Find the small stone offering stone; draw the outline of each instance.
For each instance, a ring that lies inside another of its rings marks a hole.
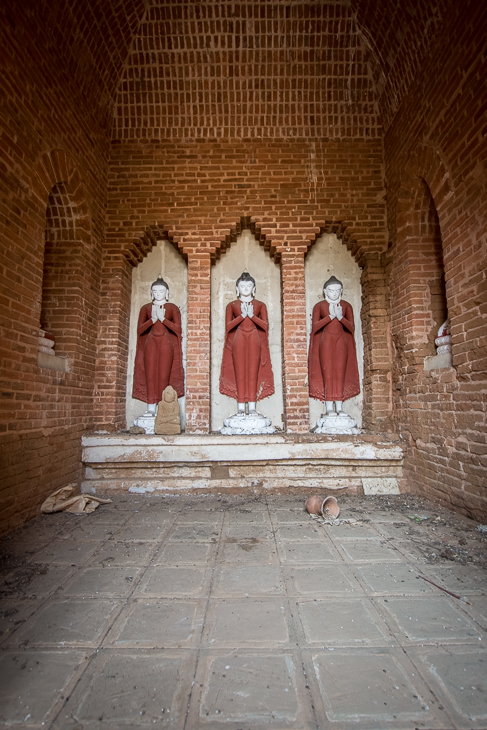
[[[177,391],[170,385],[163,390],[162,399],[159,404],[154,426],[154,433],[160,435],[172,435],[181,433],[181,429],[180,412]]]

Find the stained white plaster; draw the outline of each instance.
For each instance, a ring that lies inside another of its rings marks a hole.
[[[344,411],[356,421],[359,429],[362,425],[363,389],[363,340],[360,313],[361,309],[361,270],[355,260],[342,242],[338,240],[335,234],[323,234],[315,243],[306,258],[305,264],[308,350],[312,319],[312,310],[316,303],[323,300],[323,284],[333,275],[343,283],[343,299],[351,304],[354,314],[356,347],[361,389],[360,394],[344,402]],[[310,427],[314,427],[324,410],[324,406],[320,401],[310,398]]]
[[[161,275],[169,287],[169,301],[177,305],[181,311],[183,338],[183,365],[186,373],[187,298],[187,267],[185,261],[168,240],[158,242],[151,252],[132,272],[132,291],[130,321],[129,349],[127,381],[126,415],[128,428],[132,427],[134,419],[146,412],[146,404],[132,398],[133,374],[137,335],[137,323],[140,310],[143,305],[151,301],[151,284]],[[185,425],[185,397],[179,399],[182,429]]]
[[[237,411],[237,401],[219,393],[219,381],[225,334],[225,310],[228,303],[236,299],[235,283],[237,279],[243,271],[248,271],[256,282],[256,298],[266,304],[269,321],[269,340],[271,359],[274,376],[275,394],[257,402],[257,410],[272,421],[273,426],[282,428],[283,424],[282,363],[281,358],[281,308],[280,269],[259,244],[250,230],[244,230],[230,248],[212,268],[211,279],[211,430],[218,431],[223,425],[223,420]]]

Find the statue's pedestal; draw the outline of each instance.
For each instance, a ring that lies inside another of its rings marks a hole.
[[[324,414],[317,422],[316,426],[313,430],[313,433],[318,434],[328,434],[357,435],[361,433],[355,420],[346,414],[339,415],[335,413],[331,414]]]
[[[248,414],[239,411],[238,413],[229,417],[224,420],[224,427],[219,430],[222,435],[262,435],[275,433],[276,429],[273,427],[270,419],[256,412]]]
[[[84,466],[83,492],[99,494],[117,493],[192,494],[225,493],[244,494],[281,493],[326,494],[338,490],[351,494],[399,493],[398,483],[402,476],[403,450],[401,444],[384,436],[362,435],[358,436],[275,433],[271,435],[222,435],[218,433],[202,435],[182,434],[172,436],[94,433],[82,437],[82,459]]]
[[[155,434],[155,416],[145,414],[134,420],[134,425],[144,429],[146,434],[151,435]]]

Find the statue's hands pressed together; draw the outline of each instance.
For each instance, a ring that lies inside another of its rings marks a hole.
[[[165,308],[164,304],[154,303],[153,302],[152,307],[151,317],[154,324],[158,320],[161,322],[163,322],[165,318]]]
[[[249,317],[248,307],[249,309],[249,303],[245,302],[241,302],[241,313],[243,318],[246,318],[248,315]]]
[[[343,312],[342,305],[339,303],[334,305],[335,307],[335,315],[337,318],[337,319],[341,321],[343,317]]]
[[[253,303],[251,302],[248,303],[247,304],[247,316],[250,318],[252,318],[254,314],[254,313]]]

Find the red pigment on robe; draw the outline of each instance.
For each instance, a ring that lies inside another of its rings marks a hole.
[[[226,312],[226,336],[222,360],[220,380],[220,392],[236,400],[240,403],[249,402],[255,402],[269,396],[274,393],[274,381],[268,341],[268,323],[267,312],[265,304],[255,299],[252,301],[254,312],[253,318],[242,317],[240,300],[234,301],[227,305]]]
[[[309,396],[322,401],[345,401],[360,393],[360,385],[355,343],[354,338],[354,322],[352,306],[347,302],[341,299],[343,315],[343,320],[331,319],[329,315],[329,305],[327,300],[317,303],[313,309],[308,362],[309,378]]]
[[[165,303],[165,317],[164,322],[152,322],[152,302],[141,307],[138,321],[137,336],[137,345],[134,369],[133,397],[146,403],[159,403],[165,388],[170,385],[174,388],[179,398],[184,395],[184,372],[182,362],[182,342],[181,319],[179,308],[171,303]]]

